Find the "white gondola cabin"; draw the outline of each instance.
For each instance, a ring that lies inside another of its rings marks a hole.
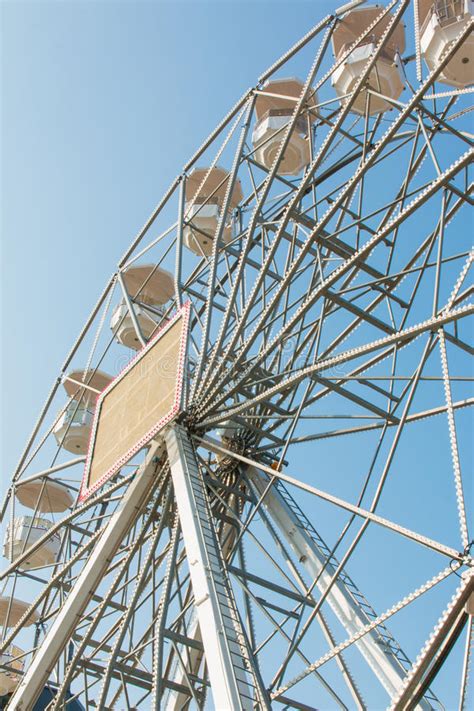
[[[31,604],[18,598],[0,595],[0,627],[9,628],[15,627],[24,616]],[[28,627],[38,621],[39,617],[36,611],[33,611],[23,622],[23,627]]]
[[[370,115],[381,113],[393,107],[389,99],[398,100],[403,90],[404,84],[397,59],[405,50],[405,36],[404,25],[400,22],[382,49],[367,79],[367,86],[375,92],[367,96],[367,91],[360,91],[350,109],[354,112],[364,115],[367,108]],[[344,102],[358,81],[367,63],[393,16],[388,13],[374,28],[344,59],[332,75],[331,82],[338,95]],[[383,11],[383,6],[378,5],[358,8],[347,13],[338,24],[332,35],[333,52],[337,61],[341,60],[355,42]]]
[[[128,293],[133,302],[134,311],[143,336],[147,341],[156,330],[159,323],[163,320],[164,306],[171,298],[174,292],[173,277],[169,272],[155,265],[149,265],[131,266],[123,272],[123,278]],[[118,342],[137,351],[142,347],[125,299],[122,299],[113,311],[110,326]]]
[[[257,119],[252,138],[256,160],[267,169],[271,170],[285,133],[285,129],[294,112],[296,104],[303,90],[303,83],[296,78],[275,79],[265,84],[262,88],[263,93],[258,95],[256,100],[255,109]],[[298,175],[311,161],[311,148],[308,136],[316,117],[314,112],[315,100],[314,92],[309,91],[308,99],[303,106],[279,164],[277,172],[282,175]]]
[[[64,388],[71,399],[66,408],[59,418],[53,430],[58,445],[71,452],[78,454],[83,454],[87,452],[96,400],[101,391],[112,381],[112,377],[98,370],[85,372],[81,370],[77,370],[70,373],[64,381]]]
[[[38,516],[21,516],[15,518],[11,524],[7,527],[4,541],[3,554],[7,559],[13,562],[26,550],[38,542],[41,537],[53,526],[53,522]],[[25,559],[18,567],[23,569],[36,568],[54,563],[60,548],[60,536],[56,531]]]
[[[474,14],[474,0],[419,0],[420,45],[422,54],[430,71],[436,69],[441,59],[449,50],[456,38],[467,26]],[[438,77],[438,81],[459,88],[464,88],[474,83],[474,33],[472,32],[450,59]]]
[[[18,501],[26,507],[41,513],[62,513],[72,506],[74,499],[73,495],[68,487],[64,484],[47,477],[36,479],[24,482],[20,480],[15,487],[15,495]]]
[[[185,224],[183,232],[183,238],[185,246],[199,256],[209,256],[212,252],[214,239],[221,215],[230,175],[227,171],[219,167],[210,168],[195,168],[186,179],[185,200]],[[237,179],[233,187],[229,205],[229,214],[221,236],[221,242],[228,243],[232,236],[230,211],[236,207],[243,198],[240,180]]]

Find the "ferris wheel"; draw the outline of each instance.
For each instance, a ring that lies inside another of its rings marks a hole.
[[[466,709],[474,699],[472,672],[474,584],[472,549],[472,345],[472,185],[469,169],[473,157],[474,7],[472,0],[394,0],[385,6],[355,0],[323,18],[244,94],[180,173],[120,261],[65,360],[11,480],[3,506],[5,568],[0,593],[0,707],[16,711],[38,709],[220,709]]]

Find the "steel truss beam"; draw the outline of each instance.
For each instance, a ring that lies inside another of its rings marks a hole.
[[[184,428],[177,425],[167,430],[165,438],[177,506],[188,560],[195,603],[214,701],[216,708],[249,711],[254,708],[269,709],[269,703],[240,621],[211,514],[205,485],[195,455],[192,443]]]
[[[378,524],[426,547],[457,561],[463,560],[464,553],[426,537],[369,511],[314,487],[300,480],[278,471],[262,463],[221,446],[218,442],[209,438],[195,437],[195,440],[210,451],[232,457],[246,465],[253,466],[263,472],[295,486],[354,514]]]
[[[423,203],[440,189],[446,182],[469,164],[474,156],[474,150],[471,149],[464,154],[430,184],[425,190],[394,217],[356,252],[337,267],[319,284],[317,289],[310,293],[269,344],[265,346],[244,373],[234,381],[231,388],[220,396],[216,394],[228,378],[228,372],[219,382],[203,401],[203,412],[206,413],[217,408],[221,404],[235,391],[239,383],[252,373],[256,365],[260,364],[275,348],[281,341],[284,336],[290,334],[292,328],[301,318],[304,314],[325,292],[329,288],[362,259],[366,258],[370,254],[377,244],[387,237],[390,233],[410,215],[414,212],[416,206]],[[276,301],[279,291],[277,291],[267,307],[267,311]],[[285,283],[291,274],[289,269],[285,276]],[[215,398],[211,408],[209,403],[213,394]],[[293,263],[300,264],[302,249],[298,259]],[[280,292],[284,287],[284,281],[280,286]],[[216,379],[217,375],[215,373],[211,381]],[[312,240],[308,239],[306,245],[310,244]],[[247,340],[247,350],[251,341]],[[257,330],[257,325],[252,333],[255,334]],[[260,319],[263,323],[264,314]],[[237,364],[242,355],[236,360]],[[208,407],[204,406],[207,401]]]
[[[355,99],[355,92],[363,85],[370,73],[372,67],[381,51],[386,41],[395,29],[396,21],[403,13],[407,4],[406,0],[402,0],[395,16],[392,17],[378,44],[375,52],[373,52],[355,86],[353,97],[349,98],[339,114],[335,124],[324,140],[316,156],[309,167],[299,187],[287,206],[277,233],[266,256],[264,264],[247,298],[241,322],[234,331],[231,341],[222,352],[224,360],[231,349],[236,343],[245,318],[251,307],[265,274],[265,270],[272,260],[281,235],[291,217],[292,210],[297,204],[330,146],[338,131],[349,112],[352,104]],[[251,239],[257,217],[275,174],[289,138],[290,133],[298,117],[309,87],[324,54],[324,39],[307,78],[301,97],[298,101],[284,137],[279,147],[277,156],[267,178],[267,183],[254,212],[253,218],[248,229],[242,254],[239,264],[239,272],[243,267],[247,250]],[[229,298],[229,304],[220,328],[216,344],[213,349],[204,377],[210,374],[213,367],[215,372],[209,377],[208,387],[212,387],[219,376],[219,370],[214,367],[216,358],[221,347],[231,307],[235,298],[235,287]],[[396,4],[395,0],[386,7],[371,26],[367,27],[363,34],[368,34],[382,17]],[[302,248],[291,266],[296,268],[304,253]],[[349,48],[340,62],[351,52]],[[280,285],[280,290],[284,289],[285,279]],[[324,81],[325,77],[318,82],[316,89]],[[305,246],[310,247],[310,239]],[[275,299],[271,299],[270,305],[274,303]],[[356,41],[351,49],[358,45]],[[325,40],[329,41],[329,33]],[[219,385],[213,389],[218,390]]]
[[[219,414],[210,417],[201,424],[208,426],[222,421],[223,417],[231,417],[236,414],[240,414],[254,405],[286,389],[291,385],[295,385],[306,377],[313,374],[367,354],[393,344],[399,344],[411,340],[422,333],[431,331],[433,327],[440,326],[465,317],[474,313],[474,303],[449,311],[445,311],[435,317],[391,335],[352,349],[304,368],[298,369],[292,374],[282,378],[280,383],[260,393],[249,400],[223,411]]]

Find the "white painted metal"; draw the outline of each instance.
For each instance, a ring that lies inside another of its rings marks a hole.
[[[214,236],[220,217],[220,206],[216,203],[211,203],[203,205],[198,203],[187,203],[185,207],[186,210],[188,223],[183,230],[183,238],[185,246],[199,256],[206,255],[210,255],[212,252]],[[224,229],[222,237],[222,241],[226,243],[231,239],[231,227],[229,223]]]
[[[175,494],[185,545],[199,622],[208,668],[215,708],[220,710],[249,711],[259,702],[259,708],[265,708],[263,695],[240,622],[208,505],[206,489],[195,458],[193,447],[185,430],[178,426],[167,429],[165,437]]]
[[[189,696],[181,692],[169,689],[165,694],[163,706],[167,711],[180,711],[188,700]],[[191,646],[187,651],[187,659],[186,672],[197,676],[203,656],[203,651],[196,646]],[[194,609],[187,625],[187,636],[199,644],[202,644],[202,638],[196,609]],[[173,664],[169,677],[181,686],[185,686],[185,674],[177,658]],[[221,547],[225,560],[227,560],[231,552],[233,541],[233,537],[228,536],[230,524],[226,524],[223,528],[221,539],[225,539],[226,543]]]
[[[312,580],[318,578],[317,587],[322,594],[326,591],[336,570],[332,564],[327,562],[327,555],[322,551],[314,537],[311,536],[311,525],[306,527],[290,506],[276,486],[272,486],[263,500],[263,504],[291,549]],[[375,630],[363,636],[356,644],[358,648],[390,696],[396,693],[406,672],[382,638]],[[347,632],[350,637],[367,624],[368,619],[339,576],[327,596],[327,602]],[[265,491],[270,480],[269,476],[253,467],[247,469],[249,478],[260,495]],[[432,706],[424,700],[417,708],[427,710]]]
[[[375,50],[376,45],[371,42],[355,49],[334,73],[331,80],[337,94],[342,97],[349,94],[369,59]],[[374,88],[389,99],[398,100],[403,90],[403,82],[398,65],[393,60],[382,57],[378,59],[374,69],[371,73],[369,79],[370,86]],[[372,96],[368,113],[375,114],[389,110],[392,106],[389,100]],[[366,103],[366,92],[362,92],[352,106],[352,111],[364,115]]]
[[[133,523],[137,510],[153,484],[156,470],[155,458],[160,448],[159,443],[153,443],[145,461],[130,485],[120,505],[111,518],[88,561],[44,639],[40,649],[34,658],[10,702],[10,708],[20,711],[28,711],[32,708],[61,652],[67,644],[81,614],[90,600],[113,556],[117,550],[125,534]]]
[[[15,488],[15,495],[19,502],[26,507],[30,508],[42,513],[62,513],[72,506],[74,499],[72,494],[68,487],[56,480],[48,477],[49,475],[83,462],[82,456],[65,463],[50,468],[30,477],[26,477],[21,480]]]
[[[365,3],[367,1],[365,0],[352,0],[352,2],[347,3],[341,6],[334,11],[334,15],[340,16]]]

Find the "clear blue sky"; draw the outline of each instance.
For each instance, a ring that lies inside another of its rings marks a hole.
[[[344,1],[264,0],[175,1],[27,2],[0,2],[2,17],[1,161],[2,231],[2,477],[6,484],[43,402],[65,356],[116,263],[184,163],[247,87],[255,84],[258,75],[323,16]],[[413,620],[411,655],[422,643]],[[433,447],[427,459],[435,468],[437,454]],[[395,595],[386,595],[381,580],[380,599],[395,599]],[[416,529],[429,531],[429,516]],[[377,545],[383,550],[383,535]],[[409,441],[406,457],[411,457]]]

